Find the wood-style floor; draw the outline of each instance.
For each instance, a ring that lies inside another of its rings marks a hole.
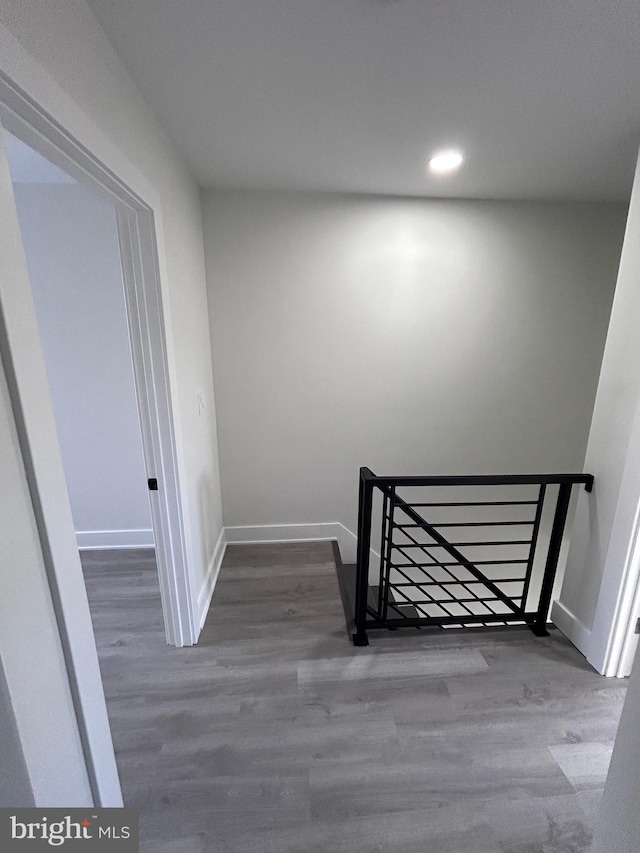
[[[125,801],[140,811],[143,853],[500,853],[581,853],[590,849],[592,819],[600,797],[623,700],[626,683],[599,677],[557,630],[547,639],[535,639],[528,631],[473,633],[372,633],[370,647],[356,649],[348,642],[330,543],[229,547],[199,646],[182,650],[165,647],[153,551],[85,552],[83,560]]]

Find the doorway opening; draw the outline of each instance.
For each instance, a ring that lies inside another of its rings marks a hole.
[[[192,645],[197,639],[199,625],[195,624],[187,565],[164,318],[153,208],[128,187],[10,80],[0,75],[0,168],[3,185],[0,219],[5,235],[9,235],[2,258],[3,272],[0,282],[0,347],[40,542],[95,805],[119,805],[120,790],[113,762],[113,748],[108,724],[80,563],[76,533],[95,534],[96,530],[82,530],[72,517],[52,404],[50,383],[45,370],[42,342],[18,219],[18,200],[12,191],[4,139],[7,132],[68,176],[67,190],[75,184],[90,190],[111,206],[118,238],[127,325],[145,479],[155,479],[159,488],[148,497],[151,524],[128,528],[151,535],[155,546],[165,639],[172,646]],[[107,526],[102,529],[113,531],[127,529]],[[76,513],[88,508],[87,500]]]
[[[164,645],[162,606],[155,559],[154,537],[128,329],[117,222],[114,205],[46,159],[16,137],[5,132],[5,145],[46,369],[68,495],[100,661],[108,713],[112,726],[119,706],[113,704],[114,687],[106,669],[105,649],[119,657],[126,674],[143,636],[146,644]],[[116,759],[122,780],[123,770],[116,737]]]
[[[80,550],[154,548],[154,539],[128,331],[117,224],[113,205],[48,161],[16,137],[6,133],[6,148],[44,357],[77,541]]]

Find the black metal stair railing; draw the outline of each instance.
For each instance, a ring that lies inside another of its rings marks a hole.
[[[360,470],[354,645],[368,645],[368,629],[411,627],[468,627],[527,624],[538,637],[548,635],[547,622],[573,485],[582,484],[589,493],[593,487],[593,476],[587,474],[424,477],[378,477],[365,467]],[[379,518],[379,554],[371,550],[373,515]],[[374,513],[374,496],[382,497],[378,512]],[[512,536],[504,539],[499,530],[512,530]],[[451,500],[443,500],[445,489],[453,494]]]

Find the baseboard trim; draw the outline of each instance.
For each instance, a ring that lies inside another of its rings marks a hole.
[[[356,559],[357,538],[349,529],[339,522],[329,523],[291,524],[271,525],[233,526],[225,528],[227,543],[232,544],[257,544],[311,541],[337,541],[343,562],[348,563],[354,563]]]
[[[108,530],[76,531],[76,537],[78,548],[82,550],[117,549],[140,548],[155,548],[154,535],[153,529],[127,529],[125,530]]]
[[[551,612],[551,620],[556,626],[585,656],[590,646],[591,631],[560,601],[554,601]]]
[[[197,598],[197,621],[198,633],[202,630],[210,605],[226,549],[227,544],[226,531],[224,527],[220,533],[207,569],[207,573]]]

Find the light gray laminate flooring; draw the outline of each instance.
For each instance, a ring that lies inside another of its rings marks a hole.
[[[599,677],[559,632],[538,640],[526,630],[456,633],[415,631],[371,634],[371,646],[357,650],[348,642],[330,543],[229,546],[198,647],[169,649],[164,640],[153,551],[85,552],[83,561],[125,802],[140,811],[143,853],[463,853],[581,853],[590,849],[592,820],[601,792],[625,692],[625,682]]]

